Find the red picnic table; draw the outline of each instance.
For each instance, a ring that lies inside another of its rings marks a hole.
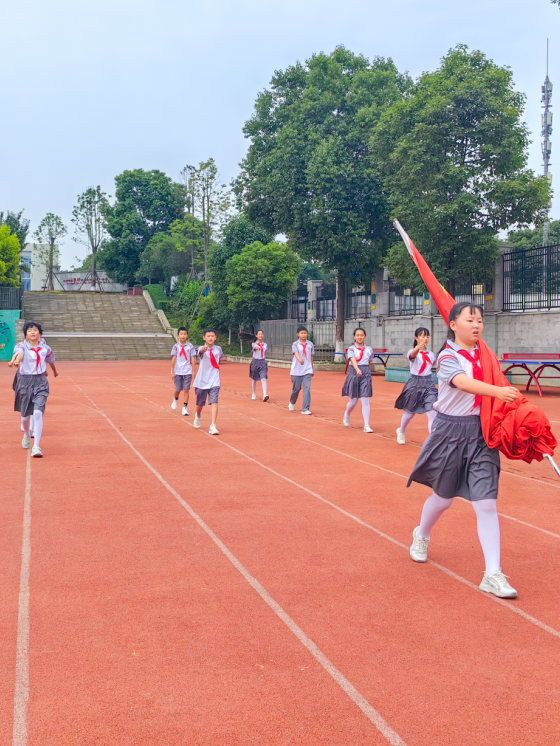
[[[401,357],[404,355],[401,353],[389,353],[387,349],[376,348],[372,348],[374,354],[372,360],[376,358],[379,360],[382,365],[386,368],[388,363],[391,356],[396,356]],[[348,368],[348,361],[347,354],[348,348],[345,348],[344,353]]]
[[[518,368],[522,369],[528,376],[528,381],[525,389],[528,391],[533,380],[536,385],[540,396],[543,395],[539,380],[541,377],[547,379],[560,378],[560,375],[542,376],[543,371],[549,367],[560,373],[560,353],[504,353],[501,358],[500,362],[509,366],[504,372],[506,374],[513,369]],[[537,365],[537,369],[531,370],[528,366],[531,365]]]

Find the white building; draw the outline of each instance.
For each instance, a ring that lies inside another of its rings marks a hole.
[[[37,255],[37,249],[35,249],[33,243],[26,243],[21,253],[21,262],[29,268],[29,272],[22,272],[22,282],[24,291],[39,291],[44,289],[47,279],[47,270],[39,261]],[[55,266],[53,271],[59,272],[61,267]]]

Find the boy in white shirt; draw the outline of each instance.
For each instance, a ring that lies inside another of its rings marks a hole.
[[[197,374],[194,381],[197,408],[194,423],[194,427],[198,429],[201,427],[201,414],[207,399],[211,407],[212,421],[208,432],[213,435],[220,434],[215,425],[218,413],[218,399],[220,386],[219,361],[223,354],[222,349],[215,344],[217,336],[215,329],[206,329],[203,337],[205,344],[198,349],[199,365]]]
[[[301,414],[306,415],[311,415],[310,407],[311,401],[310,389],[313,372],[314,344],[307,341],[308,331],[305,326],[299,326],[297,330],[298,340],[292,344],[293,359],[291,369],[291,377],[293,385],[292,392],[290,397],[289,410],[293,412],[301,389],[303,386],[303,408]]]
[[[195,353],[195,347],[188,341],[188,330],[184,327],[180,327],[178,331],[179,342],[174,345],[171,352],[172,362],[171,373],[171,377],[174,382],[175,392],[171,408],[176,411],[180,392],[184,391],[183,402],[182,415],[189,416],[188,407],[189,394],[192,381],[193,365]]]

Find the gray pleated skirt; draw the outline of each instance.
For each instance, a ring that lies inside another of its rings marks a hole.
[[[14,378],[13,387],[15,394],[15,400],[14,411],[19,411],[23,417],[30,416],[37,409],[44,413],[47,399],[49,395],[49,385],[47,377],[43,374],[39,375],[25,375],[18,372]]]
[[[433,405],[437,400],[438,396],[438,392],[431,375],[425,376],[411,375],[409,379],[395,403],[395,408],[403,410],[409,413],[418,414],[422,414],[433,409]]]
[[[250,378],[256,381],[268,378],[268,368],[266,359],[252,359],[250,366],[249,373]]]
[[[350,364],[344,385],[342,391],[342,396],[352,398],[364,398],[372,396],[372,381],[370,366],[357,366],[362,374],[359,378],[353,366]]]
[[[500,467],[500,459],[498,450],[489,448],[483,438],[479,415],[463,416],[452,416],[436,413],[431,433],[424,443],[407,485],[414,481],[431,487],[437,495],[445,498],[462,497],[470,501],[497,498]]]

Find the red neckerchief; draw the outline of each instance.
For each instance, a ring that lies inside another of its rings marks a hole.
[[[216,360],[212,348],[208,348],[208,350],[212,367],[218,370],[219,370],[219,365]]]
[[[359,347],[355,345],[354,348],[355,350],[359,350],[361,352],[360,353],[359,357],[356,357],[357,363],[359,364],[363,357],[365,350],[365,346],[362,348]]]
[[[483,374],[479,362],[479,349],[474,350],[474,354],[472,356],[468,351],[461,349],[455,351],[470,362],[472,364],[473,376],[474,380],[483,381]],[[482,395],[476,395],[473,409],[480,405],[482,401]],[[448,349],[454,349],[450,345],[446,345]]]
[[[261,358],[264,358],[264,345],[265,344],[256,342],[255,344],[260,350],[261,354]]]
[[[39,370],[40,361],[41,363],[40,352],[41,348],[39,347],[35,348],[31,347],[30,350],[36,353],[37,358],[36,361],[36,370],[37,374]]]
[[[301,342],[302,347],[303,349],[303,353],[304,357],[307,357],[306,352],[307,342],[305,343]]]
[[[430,353],[426,351],[419,351],[422,356],[423,361],[421,367],[419,371],[419,375],[422,375],[429,363],[431,364]]]
[[[182,356],[184,357],[188,364],[189,361],[185,351],[185,349],[187,345],[186,344],[184,345],[180,345],[180,349],[179,358]]]

